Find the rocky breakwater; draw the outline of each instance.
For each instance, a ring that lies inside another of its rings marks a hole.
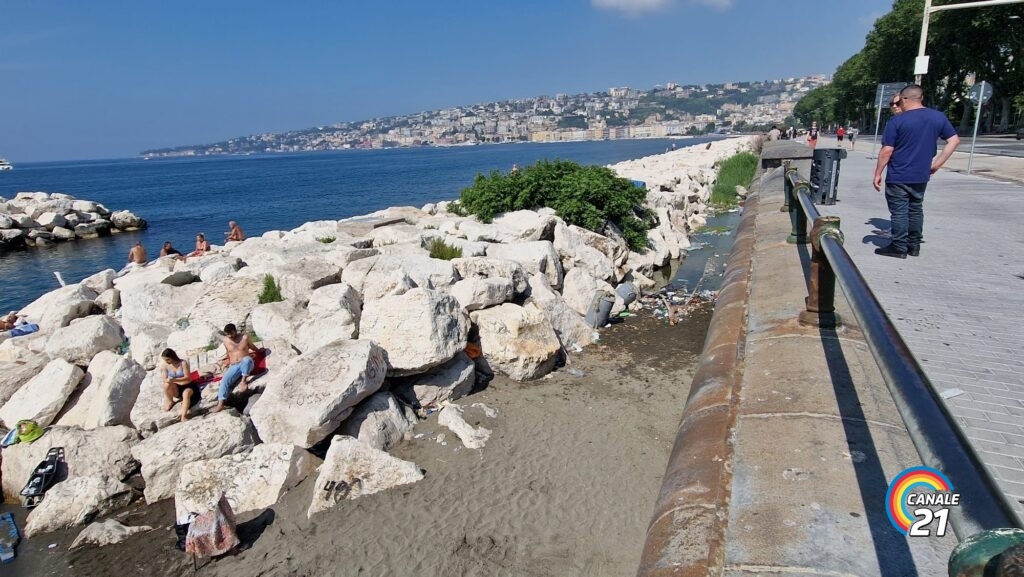
[[[615,289],[623,283],[654,285],[647,275],[686,248],[688,233],[701,219],[714,177],[714,161],[752,145],[748,139],[718,142],[688,159],[686,169],[639,173],[651,186],[650,205],[660,218],[646,250],[633,253],[613,230],[605,236],[567,224],[549,209],[503,214],[489,224],[447,212],[448,203],[388,209],[359,218],[311,222],[291,231],[272,231],[185,261],[163,258],[117,279],[111,269],[44,295],[20,312],[41,331],[0,342],[0,419],[8,428],[20,419],[32,419],[49,428],[40,440],[2,450],[3,497],[15,500],[31,469],[52,445],[66,448],[67,474],[29,515],[26,532],[30,536],[104,516],[140,496],[126,477],[140,473],[147,503],[174,497],[178,517],[211,508],[223,494],[238,514],[264,508],[319,469],[309,516],[349,499],[418,481],[425,471],[388,454],[390,448],[409,436],[419,408],[445,406],[438,426],[448,427],[469,449],[484,450],[488,431],[468,426],[456,401],[473,390],[477,376],[496,370],[519,382],[535,379],[555,369],[560,358],[592,343],[598,332],[585,320],[594,302],[604,296],[625,308]],[[267,369],[243,394],[234,389],[225,412],[212,413],[218,386],[206,386],[188,421],[178,421],[179,406],[164,412],[162,378],[157,368],[160,351],[169,346],[203,373],[224,352],[220,330],[229,321],[251,333],[268,352]],[[463,254],[447,261],[431,257],[429,247],[441,241]],[[282,301],[258,303],[268,275],[280,289]]]
[[[0,196],[0,252],[18,248],[50,246],[54,243],[109,235],[115,233],[135,231],[146,228],[146,221],[126,210],[112,212],[101,204],[92,201],[76,199],[69,195],[58,193],[34,192],[19,192],[13,199],[7,200]]]

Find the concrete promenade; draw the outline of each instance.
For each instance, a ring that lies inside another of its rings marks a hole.
[[[822,214],[840,216],[846,240],[844,245],[937,390],[944,394],[949,408],[1000,485],[1024,517],[1024,291],[1024,159],[975,155],[971,177],[956,170],[966,172],[967,154],[959,151],[932,179],[925,196],[924,242],[919,257],[904,260],[874,255],[873,250],[888,243],[889,216],[883,194],[875,191],[871,183],[875,160],[868,158],[872,142],[861,140],[841,165],[838,204],[818,207]],[[819,146],[836,147],[835,140],[821,139]],[[969,138],[960,148],[969,149]]]

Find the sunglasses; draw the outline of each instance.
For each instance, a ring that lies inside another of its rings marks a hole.
[[[901,101],[895,101],[890,103],[890,107],[900,107],[901,105]]]

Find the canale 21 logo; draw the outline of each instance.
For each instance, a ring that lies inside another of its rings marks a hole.
[[[945,536],[948,528],[949,508],[960,504],[960,495],[954,492],[953,486],[945,475],[936,469],[921,466],[904,470],[890,483],[886,498],[888,517],[895,528],[909,537],[925,537],[933,534],[940,537]]]

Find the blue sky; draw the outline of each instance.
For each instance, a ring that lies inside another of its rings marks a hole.
[[[646,89],[670,81],[687,84],[770,79],[831,72],[860,48],[875,19],[889,11],[893,0],[393,0],[331,2],[207,1],[144,2],[7,0],[0,13],[0,156],[19,161],[130,157],[147,148],[212,142],[255,133],[274,132],[514,98],[605,90],[613,85]]]

